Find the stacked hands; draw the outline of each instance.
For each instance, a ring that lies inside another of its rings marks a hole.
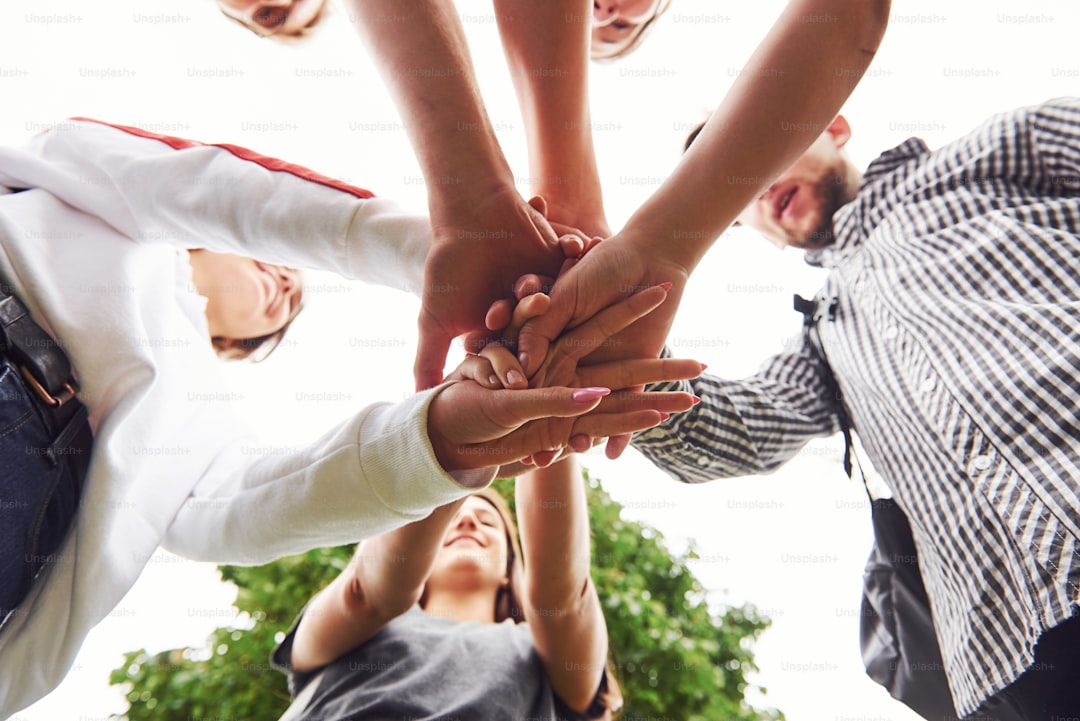
[[[432,402],[429,413],[429,436],[437,459],[447,471],[500,466],[498,476],[515,476],[531,467],[548,466],[569,452],[584,452],[607,437],[609,458],[621,454],[633,432],[653,427],[674,413],[687,410],[699,400],[685,392],[644,392],[644,384],[696,378],[705,366],[694,360],[657,358],[673,314],[672,282],[641,285],[620,282],[603,265],[619,255],[599,251],[614,242],[582,241],[580,233],[564,235],[549,244],[559,255],[557,278],[530,272],[513,282],[514,298],[494,301],[483,316],[486,330],[467,333],[466,346],[472,352],[444,381],[452,381]],[[456,312],[445,297],[432,314],[425,297],[417,371],[423,369],[424,319]],[[471,265],[455,264],[462,284],[476,288],[475,282],[464,277],[477,272],[475,257],[488,257],[471,244]],[[511,261],[515,244],[510,238],[493,255]],[[543,201],[533,200],[533,210],[543,210]],[[607,277],[602,283],[591,280],[598,272]]]

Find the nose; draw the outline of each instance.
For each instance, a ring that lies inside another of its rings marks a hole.
[[[279,268],[278,273],[283,292],[288,295],[299,287],[299,274],[297,270],[283,266]]]
[[[454,528],[467,528],[474,529],[478,528],[478,521],[474,513],[468,509],[464,509],[459,512],[459,514],[454,524]]]
[[[594,26],[603,26],[611,23],[617,14],[618,7],[618,3],[611,0],[594,0],[593,5],[593,21]]]

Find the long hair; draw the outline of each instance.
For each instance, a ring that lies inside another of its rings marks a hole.
[[[496,596],[495,615],[496,624],[508,619],[518,624],[525,621],[522,602],[523,572],[524,560],[513,515],[505,499],[491,487],[472,493],[492,506],[502,519],[507,540],[507,562],[506,569],[509,583],[499,589]],[[603,681],[589,710],[590,717],[605,721],[613,719],[623,705],[623,696],[613,669],[609,660]],[[428,591],[426,583],[419,602],[421,608],[426,607]]]

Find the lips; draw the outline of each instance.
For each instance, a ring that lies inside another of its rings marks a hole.
[[[448,540],[443,546],[450,546],[460,541],[472,541],[481,546],[485,544],[477,537],[469,535],[458,535]]]
[[[777,220],[781,219],[785,211],[790,204],[792,199],[798,190],[798,186],[792,186],[776,194],[774,200],[774,213]]]

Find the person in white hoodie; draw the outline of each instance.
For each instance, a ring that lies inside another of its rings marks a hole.
[[[238,147],[207,145],[83,119],[65,122],[39,136],[25,149],[0,148],[0,278],[52,341],[65,351],[79,385],[77,399],[87,410],[94,441],[80,498],[66,498],[72,527],[53,532],[61,540],[44,559],[22,602],[6,609],[0,626],[0,718],[6,718],[54,689],[67,672],[87,632],[117,605],[159,545],[193,559],[254,565],[301,550],[356,541],[426,517],[434,508],[448,504],[490,483],[497,468],[549,448],[586,448],[589,439],[654,425],[668,412],[689,408],[688,393],[603,399],[606,387],[524,389],[525,383],[511,384],[520,390],[470,381],[446,383],[400,402],[373,404],[331,429],[317,441],[286,456],[245,453],[255,442],[230,411],[212,336],[227,337],[213,304],[233,320],[252,312],[259,332],[276,332],[296,312],[298,286],[292,267],[313,268],[420,293],[431,233],[427,218],[402,212],[393,203],[301,168]],[[0,528],[10,528],[13,520],[38,524],[42,515],[18,495],[30,483],[5,456],[0,470]],[[26,386],[4,384],[21,380],[7,349],[0,350],[0,422],[27,399]],[[701,366],[634,366],[632,383],[696,375]],[[664,288],[639,295],[637,304],[612,307],[624,325],[663,300]],[[553,362],[573,361],[597,343],[579,336]],[[215,272],[231,273],[237,284],[215,299]],[[25,425],[25,415],[0,428],[0,443]],[[593,386],[603,386],[604,372],[587,375]],[[241,317],[241,331],[257,328]],[[0,554],[11,540],[0,535]]]

